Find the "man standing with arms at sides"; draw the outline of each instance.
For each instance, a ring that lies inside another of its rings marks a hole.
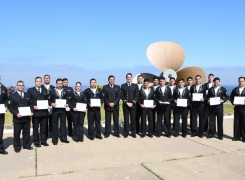
[[[114,133],[113,135],[117,137],[120,137],[119,132],[119,110],[120,92],[120,86],[114,84],[115,82],[115,77],[112,75],[111,74],[108,78],[108,85],[105,85],[103,88],[104,110],[105,108],[105,121],[106,119],[105,126],[105,132],[104,137],[107,138],[110,136],[111,130],[111,117],[113,114],[114,129]]]
[[[181,114],[182,124],[182,137],[184,137],[185,138],[187,134],[187,121],[188,109],[188,105],[190,101],[190,93],[188,89],[184,87],[184,79],[182,78],[181,77],[178,81],[178,88],[175,88],[173,95],[174,97],[174,101],[176,105],[175,110],[175,121],[174,132],[175,130],[174,136],[177,137],[179,136],[180,117]],[[177,101],[178,103],[178,99],[186,99],[186,106],[178,106]]]
[[[68,96],[64,90],[63,87],[62,79],[60,78],[59,77],[56,81],[56,88],[50,91],[49,94],[49,105],[50,103],[53,108],[52,119],[52,141],[53,145],[57,145],[58,141],[58,124],[60,124],[60,137],[61,142],[68,143],[70,142],[67,140],[66,131],[66,107],[68,107],[68,103],[67,100]],[[56,104],[58,103],[56,102],[60,100],[65,100],[64,104]],[[60,119],[60,123],[59,122]]]
[[[175,117],[174,119],[175,113],[175,102],[174,101],[170,104],[170,121],[169,124],[171,129],[171,115],[172,113],[173,114],[173,129],[174,131]],[[169,82],[169,86],[171,90],[172,95],[173,97],[173,93],[176,88],[175,82],[175,78],[173,77],[171,77]],[[172,110],[172,112],[171,114],[171,112]]]
[[[139,123],[140,125],[141,114],[141,110],[142,110],[139,104],[137,102],[136,107],[136,133],[137,135],[140,131],[140,127]],[[137,83],[139,91],[141,90],[143,83],[143,77],[142,75],[138,75],[137,78]]]
[[[100,106],[102,105],[103,101],[103,99],[102,90],[96,87],[96,81],[93,77],[90,81],[90,88],[88,88],[84,91],[86,98],[86,99],[88,106],[88,138],[89,136],[90,140],[94,140],[94,132],[96,132],[96,136],[95,137],[99,139],[103,139],[101,135],[101,117]],[[100,104],[97,104],[95,105],[91,102],[92,100],[93,99],[100,102]],[[94,127],[95,125],[95,129]]]
[[[129,134],[129,117],[130,115],[131,127],[131,134],[133,138],[136,138],[136,124],[135,120],[136,116],[136,111],[137,101],[139,97],[139,90],[137,85],[132,83],[132,74],[127,72],[126,77],[127,82],[121,85],[121,98],[123,102],[123,106],[124,122],[124,138],[127,138]]]
[[[142,131],[141,138],[144,138],[146,134],[146,116],[148,116],[148,135],[151,139],[153,136],[153,110],[156,106],[156,103],[154,99],[154,89],[153,87],[149,87],[149,79],[145,78],[147,79],[144,79],[144,84],[139,92],[139,98],[138,103],[142,109],[141,118],[141,129]],[[145,104],[145,100],[146,101],[149,100],[153,102],[151,106],[149,107],[147,106],[146,108]]]
[[[197,126],[197,113],[199,116],[199,137],[202,138],[203,138],[203,118],[204,102],[206,98],[206,87],[203,85],[201,83],[202,80],[200,75],[196,75],[195,79],[196,83],[191,86],[191,90],[190,91],[192,99],[192,132],[191,137],[194,137],[198,135]],[[203,96],[200,99],[194,99],[193,96],[197,96],[199,98],[199,95]]]
[[[153,133],[154,133],[156,129],[156,124],[155,126],[156,122],[156,114],[158,106],[156,103],[156,106],[153,110]],[[153,79],[153,86],[152,86],[154,90],[155,93],[156,88],[159,87],[159,81],[158,77],[155,76]]]
[[[49,91],[54,89],[56,88],[52,85],[50,85],[50,77],[47,73],[45,76],[44,74],[44,83],[41,87],[41,88],[46,90],[47,94],[49,94]],[[50,136],[51,138],[52,128],[52,106],[51,106],[48,111],[49,111],[48,119],[46,125],[46,137],[48,140],[49,135],[48,137],[48,131],[50,131]]]
[[[48,146],[49,146],[46,141],[46,126],[48,115],[48,111],[49,107],[48,103],[46,109],[39,109],[37,105],[37,101],[40,100],[46,100],[48,101],[48,96],[47,91],[45,88],[41,88],[42,82],[42,78],[40,77],[36,77],[35,80],[35,87],[31,88],[29,88],[27,92],[30,96],[30,102],[31,108],[35,109],[34,110],[34,114],[32,118],[33,128],[33,141],[35,146],[37,147],[41,147],[41,145]],[[38,130],[40,126],[40,138]]]
[[[188,105],[188,109],[190,118],[190,129],[192,133],[192,107],[191,100]],[[190,92],[191,87],[193,84],[193,78],[189,76],[187,79],[187,85],[185,85],[185,89],[186,87]]]
[[[239,77],[238,80],[239,86],[233,89],[231,94],[230,99],[231,102],[234,106],[234,136],[232,140],[235,141],[241,140],[242,137],[242,142],[245,142],[245,101],[244,104],[236,104],[234,103],[235,97],[245,97],[245,77]]]
[[[68,124],[68,136],[72,137],[73,136],[72,129],[73,125],[72,124],[72,120],[69,106],[67,109],[66,107],[66,116]],[[71,96],[72,93],[73,95],[73,90],[72,88],[68,86],[68,80],[69,79],[65,78],[63,80],[63,88],[67,95],[70,96]]]
[[[219,97],[220,99],[220,104],[214,105],[210,105],[209,108],[209,127],[208,134],[207,138],[213,138],[215,129],[216,118],[217,116],[218,134],[218,139],[223,140],[223,103],[225,103],[229,98],[228,92],[227,91],[225,87],[220,86],[220,79],[217,77],[215,77],[213,83],[214,81],[214,86],[209,89],[208,92],[207,98],[209,105],[210,103],[210,98]]]
[[[5,113],[0,113],[0,154],[7,154],[9,153],[5,150],[3,140],[4,123],[5,121]],[[7,109],[8,105],[8,97],[7,88],[1,84],[1,81],[0,84],[0,104],[4,104],[5,108],[5,112],[7,112],[8,108]]]
[[[18,81],[16,86],[17,90],[16,92],[10,95],[9,100],[9,109],[12,114],[13,114],[14,132],[13,146],[16,153],[19,153],[21,149],[20,135],[22,129],[23,141],[23,149],[31,150],[33,149],[30,145],[29,143],[30,139],[30,117],[31,116],[33,116],[33,109],[31,109],[31,112],[30,116],[27,116],[22,116],[19,112],[19,107],[26,107],[30,106],[30,95],[22,90],[24,90],[24,82],[22,81]]]
[[[209,115],[210,104],[207,101],[209,100],[205,99],[207,100],[204,103],[204,110],[203,114],[204,112],[203,117],[204,115],[203,120],[204,132],[207,132],[208,128],[208,122],[210,122],[209,119],[210,116]],[[214,76],[213,74],[209,74],[208,77],[208,82],[203,85],[206,86],[206,95],[208,95],[208,90],[212,88],[214,85]],[[215,130],[214,132],[216,133],[216,122],[214,125],[214,130]]]
[[[158,102],[157,117],[156,136],[156,137],[160,137],[162,133],[162,114],[164,114],[165,135],[165,136],[169,138],[171,137],[170,128],[170,123],[169,125],[170,119],[170,104],[173,100],[171,89],[170,90],[169,86],[166,86],[166,81],[164,77],[160,77],[159,79],[160,85],[155,91],[155,101]]]

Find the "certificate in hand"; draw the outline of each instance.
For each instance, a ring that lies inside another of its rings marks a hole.
[[[220,103],[220,97],[212,97],[214,98],[210,98],[210,106],[215,105],[219,105]]]
[[[177,99],[177,106],[182,107],[187,107],[187,99]]]
[[[234,101],[233,103],[237,105],[244,105],[245,101],[245,97],[241,97],[235,96]]]
[[[152,100],[144,100],[144,104],[145,108],[150,108],[154,105],[154,101]]]
[[[66,99],[56,99],[55,104],[56,104],[55,108],[66,108],[65,105],[66,103]]]
[[[6,113],[6,109],[4,104],[0,104],[0,114],[2,114]]]
[[[38,110],[44,109],[48,109],[48,100],[37,100],[37,104]]]
[[[19,107],[18,110],[19,110],[19,114],[22,116],[30,116],[31,115],[31,111],[30,107]]]
[[[193,100],[194,101],[201,101],[199,100],[203,99],[203,93],[193,93],[193,98],[192,96]]]
[[[101,105],[101,100],[99,99],[90,99],[91,105],[93,107],[100,107]]]
[[[85,111],[87,108],[87,104],[85,103],[76,103],[76,109],[78,109],[78,111]]]

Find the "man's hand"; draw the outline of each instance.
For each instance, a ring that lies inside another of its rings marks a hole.
[[[109,103],[109,107],[114,108],[114,103]]]
[[[203,102],[205,100],[203,98],[199,101]]]
[[[32,107],[36,110],[38,110],[38,107],[36,106]]]
[[[23,117],[18,113],[17,116],[19,118]]]
[[[74,111],[78,111],[78,109],[77,108],[73,108]]]
[[[210,100],[208,100],[209,105],[210,104]]]
[[[223,103],[225,101],[221,99],[220,98],[220,103]]]
[[[175,100],[174,101],[177,105],[177,100]]]
[[[144,108],[146,107],[142,104],[139,105],[143,108]]]
[[[63,105],[66,107],[68,107],[68,104]]]
[[[31,113],[30,116],[33,116],[35,114]]]
[[[134,105],[131,103],[126,103],[128,107],[132,107]]]
[[[7,106],[5,109],[5,112],[9,111],[8,110]]]
[[[87,109],[85,109],[84,112],[87,112]]]
[[[156,106],[157,105],[154,105],[150,108],[154,109]]]
[[[51,105],[52,107],[56,107],[56,103],[52,103]]]

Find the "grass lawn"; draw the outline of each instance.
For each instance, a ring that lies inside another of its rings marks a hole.
[[[12,114],[8,111],[5,115],[5,128],[10,129],[8,128],[12,128],[12,124],[13,124],[12,119]],[[229,104],[224,104],[224,115],[227,115],[232,116],[233,114],[233,105]],[[119,118],[119,121],[123,121],[123,117],[122,102],[120,102]],[[104,123],[105,117],[105,113],[103,105],[101,108],[101,115],[102,123]],[[86,116],[85,123],[83,124],[87,124],[87,118]],[[11,126],[8,126],[9,123]]]

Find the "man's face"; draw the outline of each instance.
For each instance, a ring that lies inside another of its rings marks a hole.
[[[41,78],[37,78],[35,81],[35,86],[39,88],[40,86],[41,88],[42,83],[42,79]]]
[[[140,75],[137,79],[137,83],[140,84],[144,83],[143,82],[143,77],[141,76]]]
[[[154,79],[154,86],[158,86],[159,84],[159,80],[158,79]]]
[[[94,80],[93,79],[90,83],[91,88],[96,88],[96,81]]]
[[[201,84],[201,78],[199,76],[195,78],[197,84]]]
[[[81,90],[82,84],[81,86],[78,82],[76,85],[76,90],[79,91]]]
[[[240,78],[238,82],[239,82],[239,85],[240,87],[244,87],[245,83],[244,79],[242,78]]]
[[[127,77],[126,78],[128,83],[131,83],[132,79],[132,76],[131,75],[127,75]]]
[[[220,82],[221,81],[217,80],[215,81],[214,82],[214,86],[216,87],[220,86]]]
[[[209,76],[208,79],[210,83],[212,83],[214,79],[214,76]]]
[[[183,80],[179,81],[178,85],[179,83],[179,88],[183,88],[184,86],[184,82],[182,81]]]
[[[170,79],[170,83],[169,81],[170,86],[173,86],[175,84],[175,80],[174,79]]]
[[[68,86],[68,81],[66,80],[63,81],[63,86],[66,87]]]
[[[44,76],[44,83],[46,84],[50,84],[50,77],[48,76]]]
[[[192,79],[188,79],[188,82],[187,82],[189,86],[192,85],[193,81]]]
[[[24,89],[24,83],[20,82],[18,82],[16,86],[16,87],[19,92],[22,92]]]
[[[63,82],[61,81],[57,81],[56,83],[56,87],[59,89],[61,89],[63,86]]]
[[[160,79],[160,85],[163,86],[167,83],[166,82],[164,79]]]
[[[144,88],[147,89],[149,88],[149,82],[147,81],[145,82],[144,83]]]
[[[109,85],[110,83],[111,85],[115,83],[115,79],[116,78],[110,77],[108,81],[109,81]]]

